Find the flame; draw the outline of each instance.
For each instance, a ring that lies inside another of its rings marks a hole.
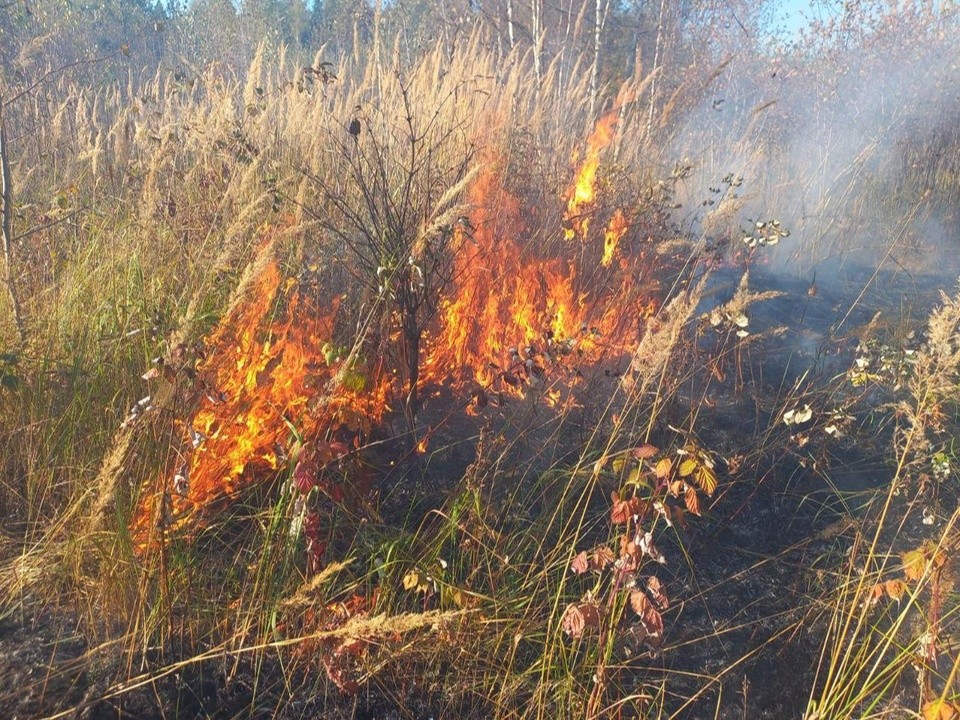
[[[145,547],[156,523],[170,530],[203,525],[196,512],[209,510],[267,476],[274,476],[284,463],[295,431],[307,441],[340,424],[357,426],[377,421],[387,408],[385,383],[373,384],[372,390],[339,388],[334,397],[326,398],[328,385],[339,367],[327,365],[323,345],[332,338],[336,306],[324,314],[301,294],[292,279],[284,283],[277,263],[267,262],[252,281],[245,299],[237,304],[205,342],[210,354],[197,365],[197,375],[202,381],[206,394],[192,418],[183,427],[185,454],[178,472],[186,487],[176,488],[163,480],[159,489],[141,503],[131,529],[138,547]],[[319,400],[328,400],[321,409],[314,407]]]
[[[570,191],[565,218],[565,236],[569,241],[578,235],[585,240],[589,229],[589,217],[584,215],[596,198],[596,178],[602,151],[608,147],[613,140],[619,118],[621,105],[617,104],[613,109],[599,119],[587,140],[587,145],[584,158],[576,174],[576,179]]]
[[[601,263],[605,268],[610,266],[617,249],[618,244],[620,240],[629,228],[627,221],[622,209],[618,208],[615,212],[609,223],[605,232],[604,241],[604,250]]]
[[[522,218],[520,201],[501,185],[501,161],[489,157],[482,171],[468,190],[468,202],[476,208],[475,231],[470,237],[460,237],[456,260],[456,275],[461,280],[456,290],[442,303],[440,329],[431,341],[423,375],[431,381],[472,379],[477,385],[522,395],[525,383],[515,382],[575,360],[579,366],[594,363],[605,353],[623,351],[636,339],[642,317],[648,313],[648,305],[635,294],[630,271],[598,288],[588,287],[592,273],[584,273],[561,246],[556,257],[531,244],[521,245],[518,238],[530,236]],[[628,229],[622,212],[613,230],[621,235]],[[559,396],[549,395],[546,403],[560,406]]]
[[[583,253],[574,258],[564,243],[531,242],[521,200],[503,186],[504,160],[491,153],[467,189],[465,201],[474,209],[469,222],[457,224],[453,241],[454,281],[442,297],[436,322],[422,337],[420,387],[450,387],[479,406],[495,396],[522,395],[536,387],[545,405],[559,413],[577,405],[572,390],[584,370],[605,358],[620,358],[635,347],[651,309],[650,288],[636,284],[636,277],[649,277],[642,254],[612,262],[629,225],[623,210],[615,210],[605,230],[602,257],[598,266],[587,266],[585,259],[601,254]],[[339,307],[319,307],[295,280],[284,280],[277,262],[263,263],[244,298],[225,317],[206,342],[209,353],[196,372],[211,392],[181,429],[185,438],[181,488],[165,479],[138,509],[131,532],[142,549],[158,523],[166,529],[197,528],[220,502],[284,469],[294,433],[309,441],[347,425],[359,437],[385,416],[399,387],[395,371],[385,367],[350,369],[330,349]],[[619,106],[599,120],[589,138],[563,221],[586,241],[588,222],[582,211],[595,203],[595,185],[601,152],[614,138]],[[417,452],[427,452],[430,430],[416,444]],[[204,438],[192,451],[188,439]]]

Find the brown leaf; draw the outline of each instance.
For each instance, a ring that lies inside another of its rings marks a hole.
[[[645,509],[643,504],[637,497],[632,497],[628,500],[622,499],[615,490],[611,495],[613,505],[611,509],[611,522],[614,524],[627,524],[633,516],[641,514]]]
[[[652,537],[652,533],[648,531],[638,538],[637,545],[641,552],[648,556],[656,562],[665,565],[667,562],[665,557],[654,545]]]
[[[682,480],[675,480],[669,484],[668,491],[671,496],[675,497],[679,497],[686,487],[686,483]]]
[[[661,581],[655,576],[651,576],[647,578],[646,588],[649,594],[658,608],[661,610],[665,610],[669,608],[669,600],[665,593]]]
[[[658,500],[653,502],[653,508],[665,521],[668,527],[672,527],[673,524],[669,508],[661,501]]]
[[[634,458],[638,460],[650,459],[659,453],[659,449],[650,444],[643,444],[631,450],[631,453]]]
[[[700,465],[692,477],[697,484],[708,496],[712,496],[716,489],[718,484],[716,476],[712,469],[704,465]]]
[[[565,610],[561,624],[562,630],[572,638],[579,638],[588,630],[599,630],[601,617],[599,605],[594,601],[584,601],[582,602],[569,604]]]
[[[662,617],[656,609],[651,601],[643,591],[638,589],[633,589],[630,594],[630,602],[632,607],[640,618],[643,625],[648,634],[652,636],[661,636],[663,631],[663,622]]]
[[[885,587],[883,583],[878,583],[870,588],[866,602],[867,607],[874,607],[878,603],[885,593]]]
[[[699,498],[695,488],[687,486],[684,496],[684,501],[688,510],[695,515],[701,516]]]
[[[688,529],[688,523],[686,515],[682,507],[677,506],[673,506],[672,511],[673,519],[675,523],[685,530]]]
[[[893,600],[900,602],[904,594],[908,591],[908,587],[903,581],[895,579],[891,579],[884,584],[884,588],[888,596]]]
[[[570,568],[576,574],[584,574],[589,568],[589,563],[586,551],[582,551],[576,555],[572,561]]]
[[[960,707],[953,703],[949,703],[942,699],[938,699],[925,703],[922,711],[924,720],[958,720],[960,717]]]
[[[615,558],[613,551],[607,545],[601,545],[594,549],[589,558],[589,564],[590,568],[597,571],[601,571],[614,562]]]

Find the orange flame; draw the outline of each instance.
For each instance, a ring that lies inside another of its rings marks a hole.
[[[325,316],[299,293],[292,279],[283,284],[280,269],[275,262],[266,263],[252,283],[246,298],[225,317],[208,340],[209,356],[197,366],[197,378],[202,378],[206,397],[183,430],[186,450],[177,472],[180,485],[166,483],[142,503],[131,527],[137,545],[144,548],[156,522],[171,531],[203,523],[196,513],[209,509],[275,472],[284,464],[294,429],[308,441],[329,427],[375,422],[384,413],[386,388],[374,386],[372,391],[342,388],[322,409],[312,407],[322,398],[337,367],[327,365],[322,346],[332,337],[335,308]],[[276,306],[281,306],[282,322],[272,319]]]
[[[502,187],[498,159],[492,158],[468,190],[468,202],[477,208],[475,217],[476,231],[469,237],[461,235],[456,260],[456,275],[462,279],[456,290],[443,304],[439,331],[431,342],[423,376],[434,381],[451,378],[471,379],[483,387],[494,385],[500,390],[514,394],[523,393],[522,379],[550,370],[573,356],[582,365],[596,362],[605,352],[625,350],[637,335],[641,315],[646,314],[646,302],[638,302],[629,271],[607,288],[590,288],[580,268],[562,251],[559,257],[544,256],[543,249],[520,245],[516,238],[529,235],[522,221],[519,200]],[[548,404],[559,404],[559,398],[550,395]],[[621,212],[622,227],[621,236],[627,227]]]
[[[618,244],[620,240],[629,228],[627,221],[622,209],[618,208],[615,212],[609,223],[605,232],[604,241],[604,250],[601,263],[605,268],[610,266],[617,249]]]
[[[423,336],[420,386],[449,384],[476,402],[492,402],[486,392],[523,396],[532,386],[541,389],[544,403],[559,412],[577,403],[568,390],[578,381],[579,371],[607,357],[618,357],[634,348],[651,308],[649,288],[635,288],[634,277],[646,276],[643,257],[621,257],[618,267],[607,272],[581,265],[586,253],[572,259],[568,248],[520,241],[530,236],[520,200],[502,185],[503,161],[492,155],[467,189],[466,200],[475,210],[469,222],[457,224],[454,241],[454,283],[442,299],[436,324]],[[203,439],[184,455],[181,473],[185,488],[167,482],[141,504],[132,528],[138,546],[143,547],[158,520],[163,528],[178,529],[203,524],[204,512],[283,468],[293,431],[309,441],[342,426],[366,432],[388,412],[394,378],[388,369],[344,370],[338,352],[329,352],[338,308],[318,309],[292,279],[284,282],[278,264],[265,262],[245,299],[228,314],[206,342],[211,354],[196,369],[213,393],[183,428],[185,439]],[[613,140],[619,107],[599,120],[590,136],[563,221],[585,240],[589,222],[582,212],[595,202],[595,183],[601,152]],[[624,213],[617,209],[606,226],[601,266],[610,268],[629,225]],[[354,375],[352,382],[332,383],[337,372]],[[426,453],[429,431],[415,448]]]
[[[598,120],[588,139],[584,159],[578,170],[575,181],[570,191],[565,218],[565,236],[569,241],[578,235],[585,240],[589,229],[589,218],[584,215],[596,198],[596,178],[602,151],[608,147],[614,138],[620,112],[620,105],[618,105]]]

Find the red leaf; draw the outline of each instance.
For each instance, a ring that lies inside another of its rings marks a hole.
[[[611,496],[613,504],[611,511],[611,522],[614,524],[626,524],[631,518],[633,514],[630,503],[620,498],[617,492],[613,492]]]
[[[586,572],[589,568],[589,563],[587,553],[584,551],[580,551],[574,558],[571,563],[571,570],[578,575]]]
[[[319,468],[312,457],[302,457],[300,461],[298,462],[293,474],[293,481],[299,491],[306,495],[318,483]]]

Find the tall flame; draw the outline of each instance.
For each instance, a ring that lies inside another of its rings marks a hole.
[[[622,209],[614,212],[605,229],[602,252],[572,255],[565,244],[523,242],[532,235],[525,222],[522,201],[503,186],[503,161],[492,154],[468,187],[466,201],[475,209],[469,222],[458,222],[454,238],[454,282],[445,290],[436,320],[422,338],[420,386],[445,384],[480,404],[491,390],[499,396],[524,395],[528,387],[539,387],[545,404],[561,408],[584,369],[607,357],[618,358],[634,348],[650,309],[650,288],[636,286],[635,278],[646,275],[643,255],[627,256],[618,245],[630,226]],[[309,441],[346,426],[360,435],[387,414],[395,377],[383,366],[352,371],[331,347],[338,307],[319,308],[293,279],[285,281],[276,262],[266,262],[249,286],[247,296],[229,312],[207,341],[209,354],[196,369],[209,393],[183,428],[185,451],[173,484],[167,479],[141,504],[131,529],[141,548],[158,522],[162,528],[177,529],[201,525],[207,510],[284,467],[293,429]],[[595,185],[601,152],[613,139],[619,111],[617,107],[599,120],[590,136],[563,221],[586,241],[589,221],[582,214],[595,203]],[[430,433],[420,439],[416,450],[426,452]],[[338,377],[353,374],[351,382],[333,382]],[[599,264],[589,267],[587,258],[599,258]]]
[[[584,157],[580,165],[570,192],[565,217],[566,224],[565,235],[569,241],[578,235],[585,240],[589,229],[589,218],[585,215],[596,196],[596,182],[601,153],[609,146],[615,137],[620,113],[619,104],[598,120],[588,139]]]
[[[535,245],[522,245],[517,238],[529,236],[521,218],[520,201],[502,186],[500,162],[492,157],[469,189],[467,199],[476,209],[476,231],[470,236],[461,233],[455,268],[461,283],[443,305],[439,331],[430,344],[425,375],[431,379],[470,377],[483,388],[519,369],[535,367],[546,371],[563,355],[575,354],[579,364],[595,363],[603,353],[628,348],[638,330],[640,315],[646,312],[646,299],[641,301],[633,291],[631,272],[600,287],[588,287],[588,277],[561,246],[557,256],[551,256]],[[621,224],[613,232],[626,233],[626,220],[620,212]]]
[[[335,424],[358,425],[377,421],[386,409],[385,387],[342,388],[319,409],[314,406],[325,394],[337,366],[327,364],[323,347],[332,339],[336,306],[324,314],[298,290],[293,279],[284,283],[277,263],[265,262],[251,283],[245,296],[221,322],[205,343],[210,353],[197,366],[197,377],[205,395],[193,417],[183,426],[184,444],[183,458],[155,492],[144,500],[133,522],[132,533],[139,547],[146,543],[156,522],[169,531],[203,522],[197,516],[281,468],[294,430],[308,441]]]

